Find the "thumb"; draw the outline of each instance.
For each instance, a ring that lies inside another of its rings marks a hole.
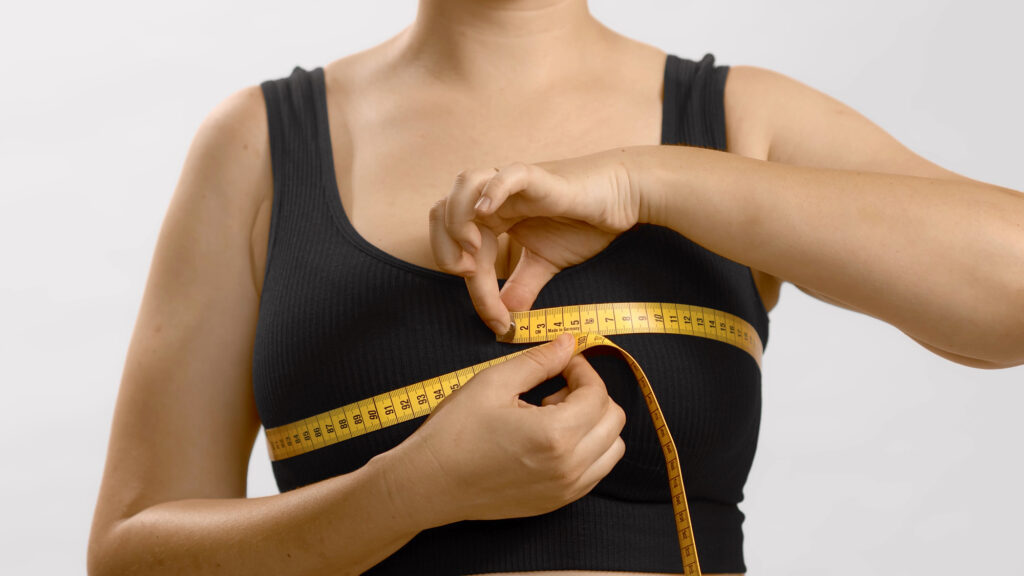
[[[508,310],[517,311],[529,310],[532,306],[542,288],[560,271],[558,267],[524,247],[519,261],[500,291],[500,298]]]
[[[488,374],[489,386],[503,396],[515,397],[560,374],[566,367],[573,355],[575,348],[575,338],[570,334],[563,334],[551,341],[531,348],[520,355],[486,370],[481,376]]]

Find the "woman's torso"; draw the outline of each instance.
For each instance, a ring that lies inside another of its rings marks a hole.
[[[426,94],[414,73],[402,73],[399,66],[377,55],[378,49],[343,58],[325,67],[331,138],[338,188],[347,216],[360,235],[385,252],[422,267],[436,269],[428,242],[427,214],[432,204],[447,193],[460,169],[503,165],[515,161],[542,161],[573,157],[623,146],[660,144],[662,125],[662,81],[666,54],[644,44],[631,43],[632,50],[619,53],[620,63],[604,61],[601,69],[616,69],[616,73],[566,94],[562,85],[543,95],[528,91],[525,99],[498,86],[484,103],[456,88]],[[269,198],[266,209],[260,210],[252,234],[254,278],[261,294],[265,271],[270,218]],[[778,279],[752,269],[762,300],[770,312],[778,298]],[[502,236],[497,276],[504,279],[514,266],[518,250]],[[729,142],[729,150],[748,148],[741,142]],[[554,127],[537,135],[537,126]]]
[[[417,267],[434,269],[427,234],[427,214],[431,205],[447,193],[458,171],[475,167],[501,166],[513,161],[535,162],[582,155],[621,146],[657,144],[661,142],[665,53],[643,45],[630,42],[610,60],[604,59],[579,72],[578,77],[546,87],[519,87],[510,77],[508,85],[497,85],[486,91],[472,92],[434,80],[387,58],[387,50],[376,49],[335,62],[324,69],[330,147],[340,204],[358,235],[380,250]],[[261,210],[253,231],[253,258],[259,290],[262,295],[271,220],[269,210]],[[515,262],[516,247],[504,244],[506,257],[499,263],[498,277],[506,277]],[[550,571],[537,573],[570,576],[608,574],[604,571]],[[759,285],[758,289],[769,296],[773,288]]]

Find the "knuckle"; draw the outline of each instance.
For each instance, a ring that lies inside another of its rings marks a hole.
[[[577,471],[574,467],[567,464],[562,464],[554,468],[553,471],[555,481],[563,487],[567,492],[567,494],[571,494],[579,475]]]
[[[496,172],[492,172],[492,178],[501,182],[505,182],[530,173],[530,165],[523,162],[513,162],[503,167]]]
[[[454,255],[445,255],[435,255],[434,259],[439,268],[444,272],[458,275],[463,277],[472,275],[474,269],[471,263],[466,263],[460,256]]]
[[[440,271],[450,274],[454,274],[458,275],[461,270],[458,270],[456,265],[439,259],[435,259],[436,262]]]
[[[446,204],[446,199],[442,198],[433,204],[429,212],[429,218],[431,222],[436,222],[441,221],[444,219]]]
[[[625,453],[625,442],[621,436],[617,436],[614,441],[612,445],[612,452],[615,456],[615,460],[617,461],[621,460]]]
[[[621,430],[624,426],[627,420],[626,414],[623,408],[618,404],[613,401],[612,403],[615,414],[615,418],[619,429]]]
[[[455,181],[456,186],[474,186],[491,178],[495,173],[493,169],[481,169],[471,169],[463,170],[456,174]]]
[[[534,164],[523,165],[523,169],[530,178],[535,179],[547,173],[545,169],[538,165]]]
[[[542,371],[546,370],[547,365],[550,359],[544,346],[538,346],[527,350],[521,357],[524,359],[524,362],[528,362],[530,366]]]
[[[457,263],[452,260],[448,258],[442,257],[435,257],[435,262],[440,270],[444,272],[454,274],[456,270]]]
[[[435,259],[438,265],[444,272],[455,275],[467,280],[472,278],[477,272],[474,263],[463,255],[448,256],[446,260],[442,262]]]
[[[556,459],[556,469],[562,468],[558,462],[566,452],[568,448],[565,436],[560,429],[554,426],[543,426],[536,438],[539,450]]]
[[[581,487],[574,484],[565,486],[559,496],[561,502],[566,503],[574,502],[586,494],[588,487]]]
[[[508,180],[518,179],[523,187],[527,186],[531,179],[532,172],[531,165],[521,162],[517,162],[512,164],[506,169],[505,173]]]
[[[530,166],[523,162],[519,161],[511,163],[504,169],[510,172],[528,172],[530,167]]]
[[[497,188],[504,186],[508,178],[508,172],[494,172],[492,171],[487,182],[486,189],[489,190]]]

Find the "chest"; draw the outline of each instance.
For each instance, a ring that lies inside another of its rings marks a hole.
[[[332,149],[339,199],[354,229],[372,244],[399,258],[427,268],[436,268],[429,245],[428,212],[434,203],[450,192],[456,173],[469,169],[499,167],[516,161],[536,162],[584,155],[621,146],[655,144],[661,141],[662,104],[656,87],[612,91],[582,88],[565,92],[522,95],[471,95],[454,92],[418,95],[414,98],[392,99],[381,96],[354,97],[330,110]],[[499,240],[498,276],[506,277],[516,263],[520,248],[503,235]]]

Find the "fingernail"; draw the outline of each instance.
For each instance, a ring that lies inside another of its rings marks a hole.
[[[471,244],[467,242],[459,240],[459,243],[463,249],[468,253],[472,255],[476,255],[476,247]]]
[[[481,196],[478,200],[474,207],[475,210],[479,212],[486,212],[490,206],[491,202],[490,198],[486,196]]]
[[[489,325],[492,330],[498,335],[503,335],[509,331],[511,324],[500,322],[502,321],[492,321]]]
[[[571,334],[567,333],[563,333],[556,338],[555,342],[558,347],[563,349],[568,347],[574,342],[575,338]]]

